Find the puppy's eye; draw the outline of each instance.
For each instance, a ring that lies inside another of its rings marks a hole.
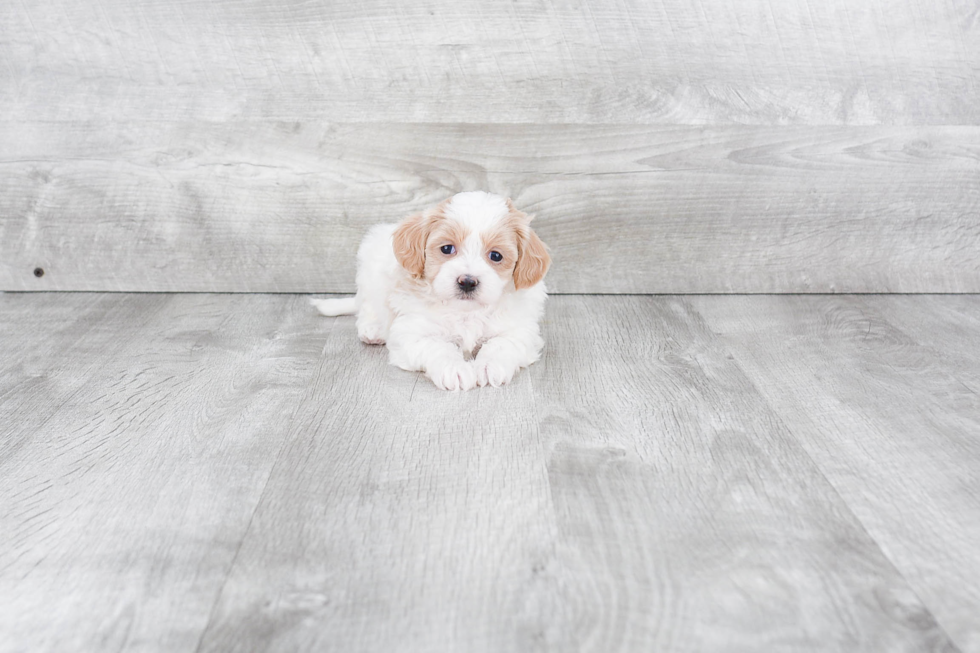
[[[489,256],[490,260],[494,262],[499,262],[503,260],[503,255],[496,251],[490,251]]]
[[[441,246],[441,252],[446,255],[451,255],[455,253],[455,246],[451,244]]]

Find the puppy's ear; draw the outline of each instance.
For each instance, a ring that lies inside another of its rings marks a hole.
[[[535,285],[543,279],[550,265],[551,261],[547,248],[537,235],[528,226],[523,229],[518,230],[518,259],[513,274],[515,288],[519,290]]]
[[[425,249],[430,229],[431,220],[422,213],[405,218],[396,228],[393,234],[393,250],[399,264],[409,272],[414,278],[420,278],[424,275],[425,261]]]

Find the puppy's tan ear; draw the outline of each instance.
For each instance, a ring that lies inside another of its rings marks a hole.
[[[547,248],[537,235],[529,227],[518,231],[518,258],[513,275],[515,288],[519,290],[536,284],[542,280],[549,268],[551,261]]]
[[[421,213],[409,217],[399,223],[393,234],[393,250],[399,264],[409,272],[414,278],[420,278],[424,275],[425,261],[425,249],[430,229],[430,219]]]

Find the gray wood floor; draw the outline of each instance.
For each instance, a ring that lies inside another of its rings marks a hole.
[[[548,302],[545,358],[506,387],[452,395],[386,364],[384,351],[359,344],[351,318],[322,319],[297,295],[0,294],[0,651],[906,651],[980,649],[980,296],[558,296]]]

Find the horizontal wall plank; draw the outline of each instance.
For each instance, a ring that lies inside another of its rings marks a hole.
[[[58,290],[352,292],[355,249],[370,224],[397,219],[460,190],[485,189],[512,196],[518,206],[537,215],[536,228],[553,250],[555,264],[547,280],[553,292],[669,293],[700,292],[980,292],[980,127],[673,127],[606,125],[325,124],[236,121],[222,124],[194,122],[0,123],[0,217],[0,290]]]
[[[227,0],[203,3],[166,0],[102,0],[98,3],[55,0],[43,3],[7,2],[0,8],[0,114],[14,120],[145,119],[263,119],[386,122],[732,124],[979,124],[980,21],[974,2],[910,0],[898,4],[759,0],[688,1],[596,0],[527,0],[513,4],[457,0],[327,2]]]

